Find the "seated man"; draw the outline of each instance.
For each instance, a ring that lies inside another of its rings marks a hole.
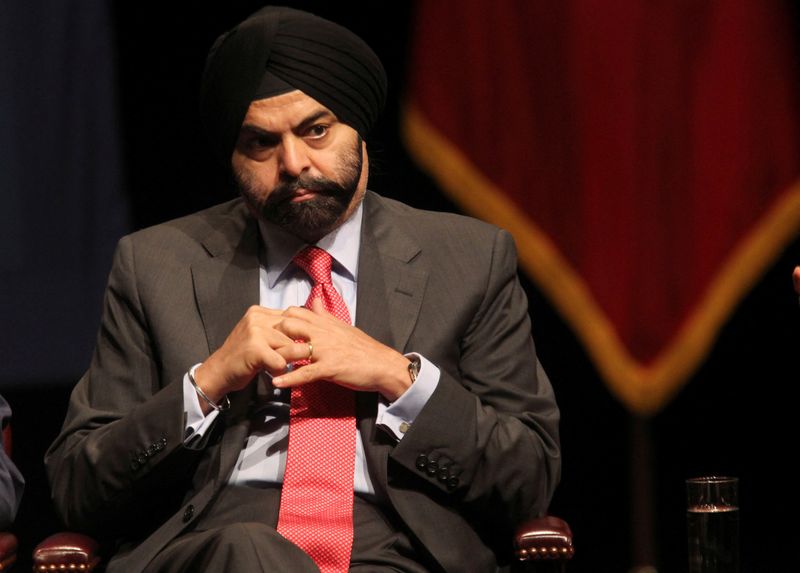
[[[7,455],[0,441],[0,531],[9,528],[14,521],[24,489],[24,481],[19,471]],[[6,401],[0,395],[0,429],[5,429],[11,417],[11,411]]]
[[[74,389],[64,428],[45,457],[55,503],[66,525],[114,540],[115,552],[107,571],[497,571],[509,563],[515,523],[545,511],[559,476],[558,412],[549,381],[537,359],[531,335],[526,300],[516,276],[516,253],[508,233],[467,217],[420,211],[366,191],[369,160],[364,138],[383,108],[387,79],[378,58],[358,37],[334,23],[294,9],[267,7],[215,41],[203,76],[201,116],[219,158],[230,169],[241,198],[122,238],[111,271],[97,346],[89,370]]]

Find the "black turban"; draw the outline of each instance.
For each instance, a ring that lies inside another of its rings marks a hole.
[[[241,125],[252,101],[295,89],[300,90],[330,109],[340,121],[351,126],[363,137],[375,123],[384,106],[387,82],[385,72],[378,58],[365,42],[344,27],[309,13],[289,8],[268,6],[258,11],[216,40],[208,55],[202,82],[200,109],[202,120],[216,153],[225,165],[229,165]]]

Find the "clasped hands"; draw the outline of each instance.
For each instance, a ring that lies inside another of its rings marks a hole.
[[[320,299],[314,299],[311,309],[293,306],[283,311],[256,306],[250,307],[219,349],[212,354],[195,372],[195,379],[199,387],[216,403],[229,393],[246,387],[260,371],[265,371],[273,376],[273,386],[280,388],[287,388],[318,381],[325,381],[360,391],[378,391],[386,400],[393,401],[400,397],[411,384],[408,372],[409,360],[400,353],[372,338],[356,327],[339,320],[325,310]],[[286,368],[293,362],[309,359],[310,347],[309,342],[313,344],[313,352],[309,363],[294,369]]]

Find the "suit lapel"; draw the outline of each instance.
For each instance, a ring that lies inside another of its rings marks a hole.
[[[218,349],[249,306],[259,303],[259,244],[257,226],[253,219],[245,216],[244,206],[242,212],[234,214],[202,242],[210,257],[192,264],[192,276],[198,308],[205,330],[210,354]]]
[[[357,314],[356,325],[374,338],[402,352],[417,320],[428,276],[427,270],[414,266],[413,261],[421,250],[415,240],[398,227],[387,215],[378,196],[369,192],[365,198],[364,218],[359,259]]]
[[[428,276],[427,270],[415,268],[411,261],[421,252],[419,246],[410,236],[396,226],[387,215],[379,197],[369,192],[364,199],[364,213],[359,260],[356,326],[377,340],[401,352],[405,352],[405,347],[417,320]],[[366,446],[365,451],[374,484],[377,488],[383,488],[387,482],[386,472],[390,443],[381,439],[382,433],[375,433],[375,419],[378,395],[374,393],[357,393],[357,414],[359,431]],[[386,492],[382,489],[376,493],[383,497]]]
[[[249,307],[259,303],[259,242],[257,225],[254,219],[248,216],[245,206],[240,205],[202,241],[209,257],[192,265],[192,275],[197,305],[204,327],[207,339],[209,354],[217,350]],[[254,387],[251,383],[245,390],[230,394],[231,408],[225,412],[220,420],[226,427],[221,444],[217,471],[218,481],[224,483],[238,455],[249,428],[248,412]]]

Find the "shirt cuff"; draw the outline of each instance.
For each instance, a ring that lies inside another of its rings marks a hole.
[[[194,371],[203,363],[198,363],[191,368],[184,376],[183,381],[183,398],[185,417],[184,446],[191,449],[201,449],[205,445],[203,438],[211,427],[218,414],[218,410],[213,410],[207,415],[203,414],[199,401],[199,397],[189,378],[189,371],[194,377]]]
[[[392,434],[399,441],[409,431],[414,421],[437,388],[440,377],[440,370],[424,357],[416,353],[411,353],[404,355],[409,359],[417,357],[420,361],[420,369],[415,381],[403,395],[391,404],[381,398],[378,405],[377,423]]]

